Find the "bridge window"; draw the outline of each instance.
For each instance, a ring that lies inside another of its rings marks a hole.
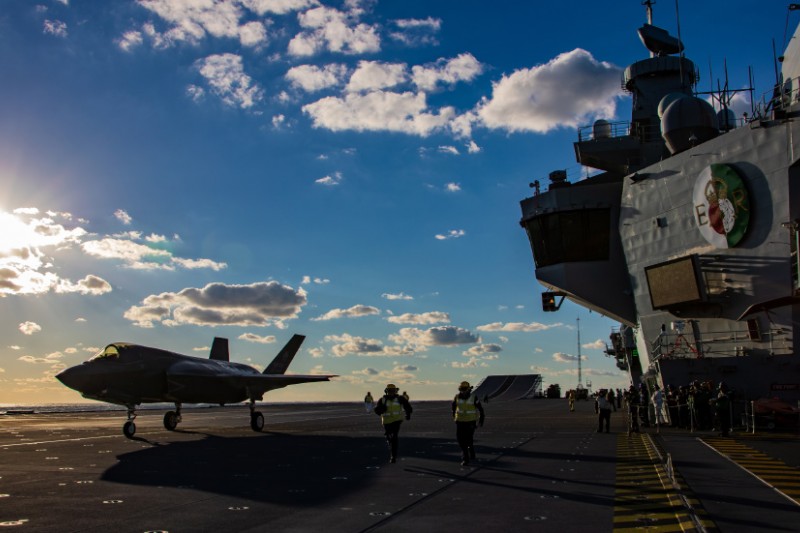
[[[523,221],[530,240],[536,266],[541,267],[567,262],[575,262],[609,260],[610,228],[610,208],[586,209],[545,214]]]

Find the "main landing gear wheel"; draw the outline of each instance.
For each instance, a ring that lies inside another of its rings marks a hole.
[[[178,416],[176,412],[172,411],[169,411],[165,413],[163,421],[165,428],[170,431],[174,431],[178,424]]]
[[[133,438],[134,435],[136,431],[136,427],[134,422],[129,420],[123,425],[123,432],[126,437],[130,439]]]
[[[260,432],[264,429],[264,418],[262,413],[258,411],[251,412],[251,427],[253,431]]]

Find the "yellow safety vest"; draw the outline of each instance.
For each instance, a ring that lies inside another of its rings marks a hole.
[[[456,395],[456,404],[455,421],[460,422],[470,422],[477,421],[479,416],[476,406],[476,399],[474,393],[466,399]]]
[[[386,398],[385,401],[386,411],[381,416],[381,421],[384,425],[403,420],[403,407],[398,398],[390,399]]]

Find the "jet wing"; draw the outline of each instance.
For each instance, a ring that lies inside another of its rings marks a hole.
[[[275,374],[262,374],[242,377],[230,377],[226,378],[236,381],[251,391],[258,391],[262,393],[287,386],[301,383],[327,381],[335,375],[309,375]]]

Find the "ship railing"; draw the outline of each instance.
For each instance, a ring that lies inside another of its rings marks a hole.
[[[772,90],[763,93],[760,99],[755,105],[752,120],[765,119],[781,113],[787,110],[792,106],[800,102],[800,78],[789,78],[781,84],[776,84]]]
[[[690,358],[747,356],[756,351],[763,351],[770,355],[787,355],[792,353],[792,340],[788,331],[779,327],[770,327],[769,330],[759,332],[759,340],[753,339],[751,332],[747,330],[735,331],[703,332],[699,340],[690,332],[663,332],[651,343],[651,353],[654,362],[663,359],[679,359]]]
[[[652,142],[661,140],[660,124],[650,125],[639,124],[628,121],[617,121],[612,122],[596,123],[592,125],[583,126],[578,129],[578,142],[593,141],[599,141],[607,139],[617,139],[627,137],[634,137],[643,142]]]

